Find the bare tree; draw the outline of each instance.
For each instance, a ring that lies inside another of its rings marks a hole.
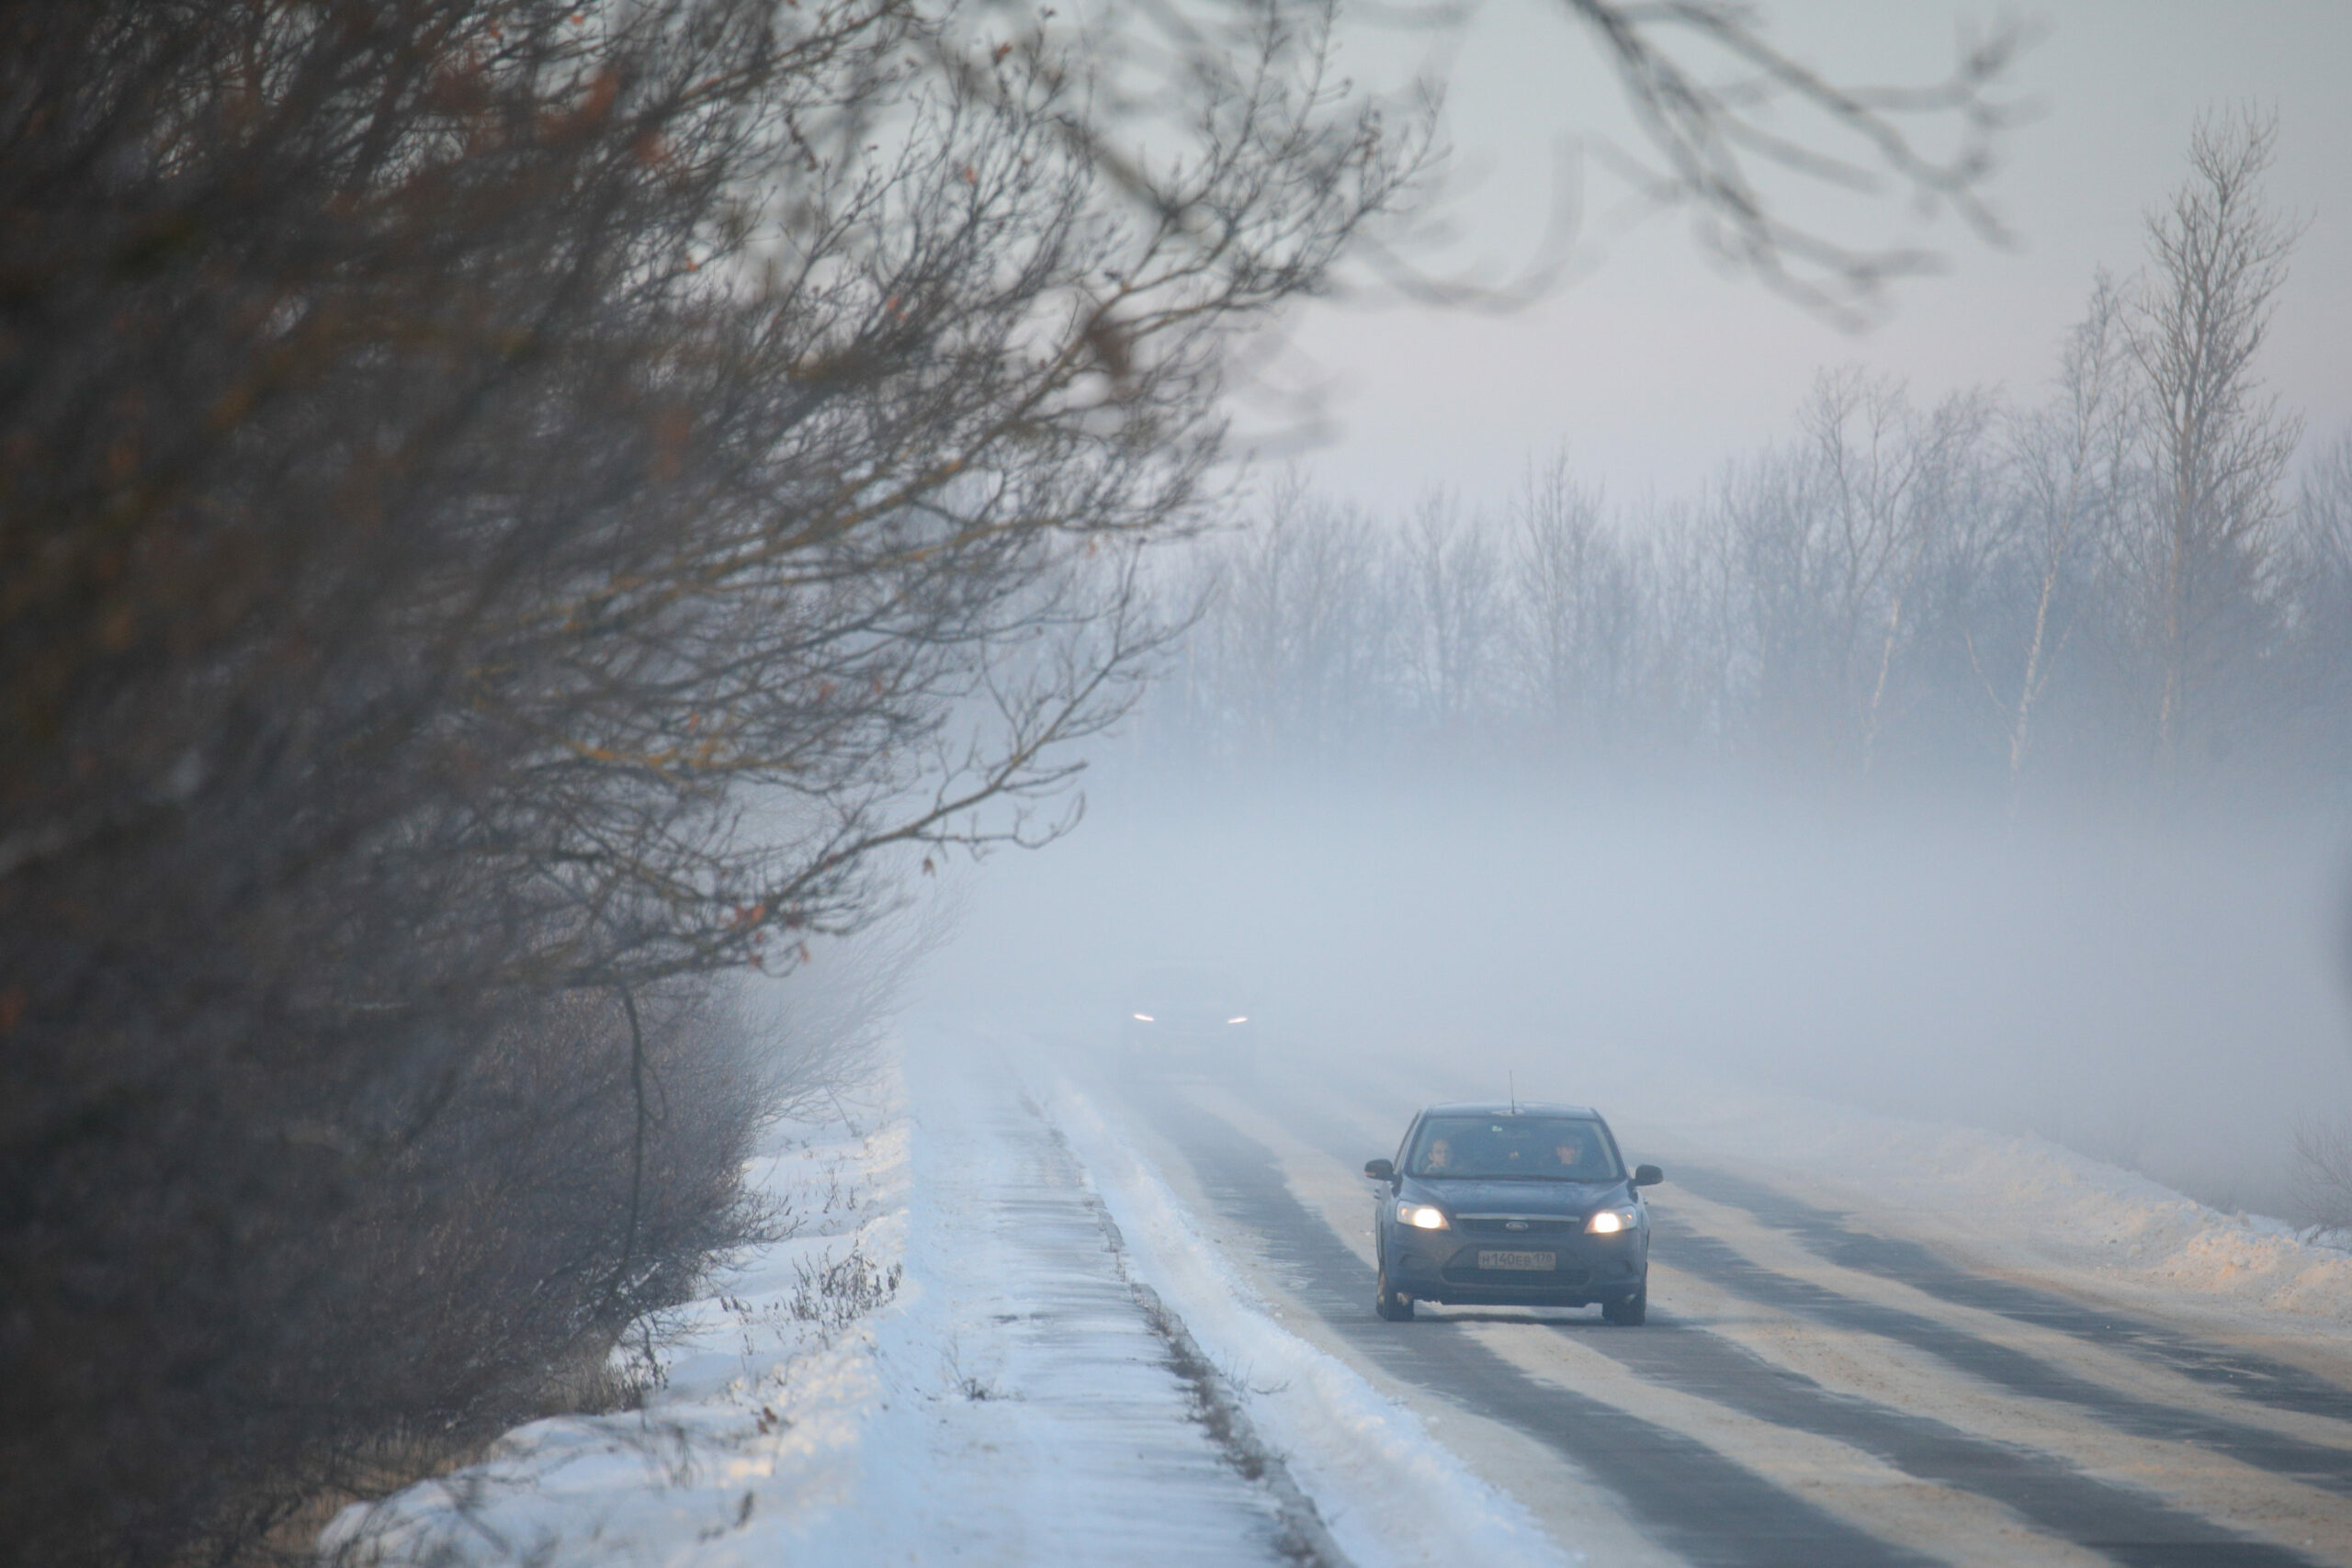
[[[1363,728],[1382,708],[1382,686],[1389,678],[1391,629],[1381,614],[1383,538],[1362,511],[1315,495],[1294,472],[1269,488],[1247,526],[1211,535],[1177,549],[1170,593],[1199,610],[1199,624],[1149,703],[1202,761],[1294,761],[1343,756],[1364,739]]]
[[[1739,705],[1753,694],[1756,672],[1748,633],[1752,628],[1739,587],[1743,551],[1730,531],[1718,525],[1721,514],[1692,502],[1659,507],[1640,530],[1653,650],[1639,695],[1643,716],[1659,741],[1678,745],[1692,760],[1720,757],[1747,716]]]
[[[1999,138],[2024,116],[1999,97],[2000,82],[2030,34],[2013,25],[1962,42],[1951,70],[1939,81],[1894,85],[1839,82],[1813,68],[1776,39],[1759,7],[1738,0],[1669,0],[1663,4],[1561,0],[1561,12],[1590,39],[1617,76],[1645,146],[1637,151],[1598,142],[1606,165],[1630,184],[1641,209],[1681,209],[1692,215],[1699,243],[1729,266],[1749,273],[1778,295],[1850,330],[1883,315],[1892,282],[1939,268],[1939,254],[1917,243],[1876,242],[1859,232],[1892,189],[1908,197],[1911,211],[1952,210],[1979,239],[2003,244],[2008,234],[1984,194]],[[1431,275],[1413,262],[1411,249],[1374,235],[1365,247],[1381,274],[1419,299],[1509,310],[1541,293],[1568,270],[1583,212],[1580,199],[1564,199],[1552,216],[1549,254],[1514,285],[1501,288]],[[1476,8],[1433,4],[1387,13],[1422,27],[1464,28]]]
[[[2339,1241],[2352,1230],[2352,1125],[2306,1118],[2298,1120],[2292,1130],[2293,1152],[2289,1167],[2301,1209],[2299,1219],[2324,1233],[2335,1233]]]
[[[2190,176],[2145,226],[2152,271],[2134,300],[2131,348],[2144,382],[2154,423],[2157,516],[2138,561],[2157,668],[2156,751],[2165,773],[2176,773],[2197,697],[2233,649],[2245,646],[2259,618],[2279,510],[2276,491],[2300,435],[2300,422],[2262,391],[2256,367],[2297,232],[2264,205],[2262,180],[2274,156],[2276,123],[2242,112],[2201,118],[2190,140]]]
[[[2025,40],[2020,29],[2004,28],[1963,47],[1949,77],[1925,85],[1883,86],[1835,83],[1776,44],[1753,6],[1726,0],[1674,0],[1655,6],[1565,0],[1569,12],[1599,36],[1663,169],[1635,175],[1656,199],[1691,208],[1699,216],[1702,242],[1786,297],[1847,325],[1861,325],[1883,308],[1890,280],[1935,268],[1938,257],[1916,246],[1874,245],[1842,235],[1835,223],[1793,215],[1800,206],[1773,192],[1774,176],[1792,179],[1816,197],[1827,190],[1873,196],[1890,182],[1911,192],[1921,205],[1951,207],[1979,236],[2000,243],[2007,233],[1979,188],[1994,169],[1994,141],[2018,117],[1995,96],[1995,87]],[[1959,131],[1948,156],[1922,151],[1922,128],[1956,120]]]
[[[1409,614],[1412,637],[1406,674],[1425,722],[1438,732],[1462,732],[1497,698],[1496,663],[1503,624],[1501,564],[1483,515],[1464,513],[1453,499],[1434,492],[1419,500],[1409,514],[1396,567],[1401,577],[1396,596],[1398,608]]]
[[[1891,508],[1881,534],[1889,548],[1883,588],[1884,619],[1869,696],[1862,716],[1861,771],[1867,775],[1876,762],[1898,655],[1917,635],[1918,616],[1916,602],[1925,564],[1934,553],[1966,547],[1984,537],[1983,530],[1966,526],[1972,516],[1981,517],[1985,509],[1977,487],[1985,476],[1981,460],[1983,441],[1992,418],[1992,400],[1980,391],[1950,395],[1924,416],[1908,421],[1892,491],[1880,495],[1879,503]]]
[[[1540,471],[1531,471],[1511,513],[1516,615],[1512,628],[1535,718],[1559,740],[1569,740],[1591,724],[1592,709],[1619,685],[1618,671],[1606,666],[1634,652],[1625,574],[1603,529],[1600,492],[1577,484],[1561,452]]]
[[[2352,431],[2325,446],[2305,469],[2297,492],[2290,547],[2284,553],[2286,639],[2285,668],[2292,695],[2283,718],[2312,739],[2313,750],[2308,759],[2324,776],[2342,774],[2352,757]]]
[[[1803,444],[1787,453],[1762,459],[1729,481],[1718,499],[1726,528],[1739,539],[1740,572],[1755,653],[1758,701],[1767,730],[1781,732],[1809,752],[1867,762],[1902,618],[1903,592],[1923,546],[1913,501],[1924,457],[1906,394],[1900,384],[1849,367],[1819,376],[1799,416]]]
[[[2137,429],[2132,412],[2122,297],[2104,272],[2098,277],[2083,319],[2071,330],[2062,353],[2055,398],[2049,403],[2013,419],[2009,425],[2010,459],[2021,491],[2020,525],[2035,583],[2031,619],[2013,701],[1999,699],[2007,713],[2007,770],[2012,818],[2018,807],[2032,741],[2036,709],[2050,681],[2060,631],[2052,622],[2068,573],[2084,551],[2085,541],[2107,539],[2132,480]]]
[[[370,5],[0,4],[0,1512],[31,1561],[137,1562],[234,1556],[312,1490],[356,1484],[402,1433],[476,1434],[532,1407],[533,1382],[670,1300],[742,1229],[737,1161],[768,1082],[709,995],[708,976],[752,963],[782,973],[888,904],[889,874],[944,847],[1050,835],[1079,741],[1121,712],[1166,632],[1139,591],[1136,543],[1198,521],[1217,448],[1223,344],[1322,277],[1357,224],[1399,194],[1418,134],[1330,88],[1319,13],[1231,9],[1134,155],[1106,143],[1086,61],[1065,38],[885,0],[780,7],[764,0],[403,0]]]

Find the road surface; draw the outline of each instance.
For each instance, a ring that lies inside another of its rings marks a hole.
[[[1345,1086],[1269,1074],[1241,1091],[1210,1083],[1094,1081],[1091,1089],[1249,1271],[1288,1325],[1416,1410],[1460,1456],[1596,1562],[1790,1568],[1929,1563],[2104,1563],[2220,1568],[2352,1562],[2352,1361],[2329,1346],[2216,1335],[2190,1315],[2118,1308],[2003,1260],[2001,1273],[1958,1252],[1929,1220],[1848,1213],[1699,1150],[1627,1145],[1627,1157],[1665,1162],[1668,1184],[1651,1191],[1655,1229],[1648,1326],[1616,1329],[1584,1313],[1424,1306],[1410,1325],[1375,1318],[1367,1157],[1389,1154],[1413,1105],[1443,1095],[1393,1069]]]

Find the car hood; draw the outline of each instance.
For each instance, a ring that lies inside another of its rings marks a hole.
[[[1398,1188],[1400,1198],[1434,1204],[1450,1213],[1584,1216],[1598,1208],[1630,1201],[1631,1187],[1625,1179],[1601,1181],[1493,1180],[1406,1178]]]

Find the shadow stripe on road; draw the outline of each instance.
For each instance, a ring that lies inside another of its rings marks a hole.
[[[1435,1320],[1409,1326],[1382,1323],[1372,1315],[1373,1272],[1292,1193],[1275,1157],[1262,1146],[1181,1096],[1131,1096],[1126,1102],[1182,1152],[1207,1198],[1223,1217],[1257,1234],[1308,1305],[1340,1337],[1391,1374],[1447,1398],[1546,1445],[1620,1496],[1643,1530],[1661,1545],[1706,1568],[1908,1568],[1932,1561],[1790,1495],[1698,1440],[1590,1397],[1532,1377],[1455,1327]]]
[[[1790,1233],[1815,1255],[1839,1267],[1892,1280],[1941,1300],[2051,1330],[2151,1362],[2245,1400],[2285,1411],[2352,1422],[2352,1393],[2290,1362],[2214,1345],[2153,1323],[2098,1308],[2048,1292],[1963,1269],[1920,1244],[1855,1230],[1845,1216],[1730,1173],[1702,1168],[1679,1168],[1674,1179],[1704,1199],[1745,1211],[1767,1225]]]
[[[2233,1568],[2308,1563],[2294,1551],[2251,1540],[2132,1488],[2097,1480],[2039,1450],[1973,1435],[1945,1422],[1829,1390],[1804,1375],[1774,1366],[1730,1341],[1668,1318],[1637,1334],[1579,1322],[1553,1325],[1653,1382],[1709,1400],[1780,1428],[1807,1432],[1871,1454],[1908,1475],[1997,1501],[2049,1534],[2139,1568],[2154,1568],[2185,1561]]]
[[[2247,1465],[2344,1495],[2352,1495],[2352,1448],[2320,1443],[2211,1414],[2141,1399],[1937,1318],[1844,1295],[1814,1281],[1770,1269],[1668,1214],[1657,1213],[1656,1224],[1668,1244],[1659,1258],[1747,1300],[1838,1326],[1905,1344],[2006,1391],[2076,1406],[2120,1432],[2221,1453]],[[1937,1299],[1989,1311],[1995,1300],[2016,1309],[1997,1314],[2138,1355],[2273,1407],[2352,1420],[2352,1394],[2281,1362],[2228,1352],[2156,1325],[2108,1317],[2052,1293],[1970,1275],[1920,1245],[1852,1231],[1841,1216],[1721,1170],[1677,1166],[1673,1181],[1702,1198],[1740,1210],[1797,1239],[1826,1262],[1916,1288]],[[1309,1113],[1297,1123],[1318,1147],[1342,1160],[1338,1130]]]
[[[1658,1229],[1673,1239],[1661,1259],[1753,1302],[1912,1346],[2003,1390],[2076,1406],[2120,1431],[2225,1454],[2250,1466],[2344,1495],[2352,1495],[2352,1446],[2332,1446],[2202,1412],[2136,1397],[1936,1318],[1843,1295],[1812,1281],[1770,1269],[1662,1213]],[[1673,1184],[1794,1235],[1805,1248],[1832,1264],[1919,1290],[1923,1294],[2128,1353],[2269,1408],[2352,1422],[2352,1393],[2287,1362],[2218,1347],[2155,1325],[2103,1313],[2056,1294],[1967,1272],[1920,1244],[1855,1231],[1841,1215],[1725,1171],[1677,1165]],[[1351,1165],[1338,1129],[1313,1111],[1298,1123],[1317,1147]]]
[[[1591,1323],[1519,1319],[1570,1334],[1649,1380],[1783,1428],[1809,1432],[1873,1455],[1905,1474],[1996,1501],[2046,1532],[2136,1568],[2197,1563],[2218,1568],[2294,1568],[2312,1561],[2289,1549],[2253,1540],[2141,1491],[2095,1479],[2046,1451],[1978,1437],[1945,1423],[1836,1392],[1713,1335],[1680,1325],[1653,1309],[1653,1328],[1629,1332]],[[1301,1271],[1306,1299],[1333,1327],[1399,1375],[1527,1429],[1523,1421],[1487,1404],[1485,1368],[1473,1392],[1448,1380],[1469,1368],[1467,1359],[1408,1365],[1419,1332],[1380,1324],[1368,1312],[1373,1273],[1318,1215],[1295,1198],[1273,1154],[1215,1115],[1170,1095],[1141,1108],[1184,1153],[1218,1211],[1264,1237],[1276,1258]],[[1783,1285],[1790,1300],[1908,1317],[1753,1265],[1721,1243],[1677,1225],[1662,1259],[1730,1287],[1737,1278],[1751,1296]],[[1962,1344],[2038,1369],[2032,1359],[1923,1317],[1916,1324],[1946,1336],[1957,1352]],[[1810,1507],[1691,1438],[1654,1427],[1797,1506]],[[1519,1382],[1598,1405],[1595,1401],[1534,1380],[1480,1346],[1448,1339],[1493,1361]],[[1642,1504],[1580,1453],[1561,1450],[1626,1496],[1645,1526],[1654,1524]],[[2280,1438],[2303,1461],[2339,1461],[2335,1450]],[[1805,1562],[1816,1559],[1770,1554],[1722,1561]],[[1658,1540],[1690,1554],[1685,1540],[1660,1531]],[[1600,1404],[1607,1421],[1639,1420]],[[1688,1510],[1688,1488],[1669,1486]],[[1864,1533],[1819,1509],[1843,1530]],[[1719,1528],[1740,1529],[1736,1511]],[[1883,1552],[1898,1549],[1863,1535]],[[2248,1427],[2247,1439],[2273,1437]]]
[[[1842,1329],[1866,1333],[1912,1347],[1973,1378],[2012,1393],[2075,1406],[2115,1430],[2218,1453],[2257,1469],[2342,1494],[2352,1495],[2352,1449],[2333,1447],[2201,1412],[2135,1398],[2018,1349],[1989,1340],[1936,1318],[1838,1293],[1823,1285],[1759,1266],[1715,1237],[1701,1235],[1680,1221],[1659,1217],[1660,1259],[1739,1297]]]

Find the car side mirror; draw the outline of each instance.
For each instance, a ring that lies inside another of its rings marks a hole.
[[[1638,1187],[1660,1184],[1665,1179],[1662,1169],[1655,1164],[1643,1164],[1636,1167],[1633,1176],[1633,1185]]]
[[[1395,1179],[1395,1168],[1391,1160],[1385,1158],[1376,1158],[1367,1162],[1363,1168],[1365,1176],[1375,1180],[1389,1181]]]

